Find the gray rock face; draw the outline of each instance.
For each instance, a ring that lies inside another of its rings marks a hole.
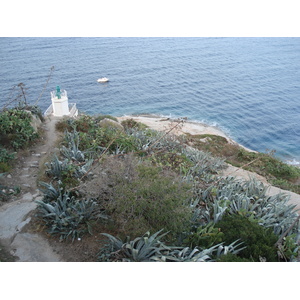
[[[99,125],[102,127],[111,127],[117,129],[121,131],[124,131],[124,127],[119,123],[111,119],[105,118],[99,122]]]
[[[26,202],[15,205],[5,206],[1,207],[0,218],[0,239],[3,244],[8,245],[11,243],[16,234],[20,231],[20,227],[18,228],[19,225],[27,219],[28,214],[36,208],[37,204],[33,202]]]
[[[33,201],[38,199],[40,200],[43,198],[37,194],[33,195],[30,193],[26,193],[19,201],[7,204],[1,207],[0,216],[0,242],[9,249],[11,254],[16,257],[16,261],[25,262],[56,262],[60,261],[59,256],[52,249],[46,239],[39,235],[26,232],[21,232],[24,228],[31,220],[30,213],[34,211],[37,207],[37,204]]]
[[[18,261],[27,262],[59,262],[60,260],[59,256],[55,253],[53,251],[49,245],[48,241],[36,234],[24,233],[20,233],[22,234],[18,234],[11,245],[12,250],[11,254],[18,257]]]

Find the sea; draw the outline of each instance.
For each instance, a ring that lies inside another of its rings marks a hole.
[[[44,112],[51,103],[50,93],[58,86],[68,92],[69,102],[76,102],[79,111],[91,114],[109,114],[115,116],[142,114],[165,116],[173,118],[187,117],[189,121],[204,123],[217,127],[237,142],[248,148],[264,153],[274,151],[276,156],[286,162],[296,165],[300,163],[300,38],[271,37],[267,38],[245,37],[169,37],[110,37],[69,37],[54,38],[0,37],[0,108],[19,94],[21,90],[17,85],[23,82],[27,103],[39,105]],[[106,83],[97,83],[99,77],[107,77],[111,80]]]

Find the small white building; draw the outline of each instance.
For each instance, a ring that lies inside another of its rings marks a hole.
[[[74,117],[78,115],[78,111],[76,107],[76,103],[70,103],[68,102],[67,91],[65,90],[61,90],[59,86],[57,86],[55,91],[51,91],[50,93],[51,95],[51,99],[52,103],[45,112],[44,114],[45,116],[50,115],[52,115],[56,117],[60,117],[67,116]]]

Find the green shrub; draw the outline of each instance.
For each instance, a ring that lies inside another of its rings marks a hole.
[[[87,160],[82,163],[78,164],[66,158],[64,160],[60,161],[58,157],[55,154],[52,161],[45,163],[46,169],[46,175],[56,180],[61,180],[64,187],[70,187],[75,186],[79,183],[79,179],[87,173],[92,164],[93,160]]]
[[[0,173],[5,173],[10,171],[11,169],[11,167],[8,163],[4,162],[0,162]]]
[[[129,160],[128,164],[124,164],[120,167],[117,173],[111,175],[111,183],[113,187],[111,199],[107,204],[107,213],[111,215],[115,222],[117,228],[129,235],[136,236],[143,233],[145,228],[156,231],[162,228],[170,232],[175,236],[186,230],[190,223],[192,212],[189,206],[190,192],[190,185],[184,183],[172,173],[161,173],[159,168],[143,163],[138,163],[134,160]]]
[[[207,188],[200,190],[195,189],[195,193],[196,203],[202,202],[205,206],[202,205],[197,216],[198,224],[203,220],[216,223],[221,220],[223,215],[227,213],[232,214],[240,214],[257,221],[261,225],[265,227],[271,228],[276,235],[280,235],[292,226],[291,233],[298,233],[298,227],[296,224],[292,225],[299,215],[295,210],[296,205],[289,203],[289,195],[282,193],[276,194],[272,196],[267,195],[267,187],[261,182],[253,178],[247,181],[236,180],[238,179],[229,176],[225,178],[218,179],[217,183],[213,183]]]
[[[10,166],[9,162],[14,159],[15,155],[15,153],[11,152],[4,148],[0,146],[0,173],[5,173],[10,171],[11,170],[11,166]]]
[[[203,249],[205,249],[222,242],[224,234],[217,226],[215,227],[213,223],[208,223],[207,225],[198,227],[195,232],[192,232],[185,238],[184,243],[190,247],[193,248],[197,246]]]
[[[252,262],[252,260],[245,258],[240,257],[238,254],[235,254],[229,253],[225,255],[221,255],[216,261],[219,262]]]
[[[238,214],[227,214],[216,224],[221,230],[224,234],[223,238],[223,242],[230,243],[238,239],[242,241],[246,247],[246,248],[239,253],[240,257],[252,260],[257,262],[265,258],[269,262],[273,262],[278,261],[277,252],[276,247],[274,246],[278,238],[272,231],[271,229],[268,229],[261,226],[255,221],[251,221],[247,218]]]
[[[296,243],[297,239],[295,234],[291,235],[284,237],[282,242],[278,247],[280,258],[284,261],[297,261],[298,256],[299,246],[297,242]]]
[[[0,117],[0,138],[2,142],[3,140],[3,145],[8,148],[11,148],[15,150],[28,146],[30,142],[37,138],[38,136],[34,129],[31,125],[32,118],[31,117],[31,113],[23,110],[11,109],[1,112]]]
[[[26,105],[22,106],[22,105],[20,106],[19,104],[18,109],[30,111],[32,114],[36,116],[43,122],[45,121],[42,110],[41,109],[41,108],[35,105]]]
[[[290,181],[292,181],[300,177],[300,169],[294,166],[286,164],[279,159],[274,156],[274,151],[267,153],[259,153],[249,152],[243,149],[240,149],[237,155],[238,160],[243,164],[253,161],[255,159],[256,161],[252,163],[246,168],[248,169],[262,175],[272,179],[276,178],[280,180],[284,179]]]
[[[294,166],[286,164],[279,160],[271,157],[265,157],[266,171],[272,175],[277,178],[284,179],[291,181],[299,177],[300,177],[300,169]]]
[[[131,118],[132,119],[123,120],[121,123],[121,125],[126,129],[124,130],[128,129],[132,129],[133,128],[139,130],[143,130],[147,128],[147,125],[143,124],[144,123],[138,122],[136,121]]]
[[[73,160],[79,163],[85,161],[85,157],[86,151],[83,151],[79,150],[80,141],[80,137],[79,132],[78,133],[75,129],[71,132],[66,131],[65,134],[64,138],[66,145],[66,146],[63,145],[60,150],[60,151],[64,157],[70,160]]]
[[[124,133],[117,128],[109,127],[111,126],[99,127],[98,124],[92,118],[84,116],[80,119],[73,122],[72,129],[68,128],[67,127],[68,131],[76,130],[80,143],[80,145],[78,141],[78,150],[85,152],[95,152],[94,156],[102,152],[109,146],[109,153],[125,153],[137,150],[136,139],[133,137]],[[67,132],[66,135],[72,134]]]
[[[74,124],[74,119],[66,118],[66,117],[62,119],[57,121],[55,124],[55,129],[60,132],[70,131],[74,130],[75,125]]]
[[[177,172],[181,172],[183,174],[187,173],[189,169],[193,166],[193,163],[187,158],[185,154],[174,152],[165,151],[161,151],[157,153],[153,153],[153,155],[151,155],[150,160],[151,161],[157,165]]]
[[[6,163],[14,159],[15,155],[14,153],[10,152],[6,149],[0,146],[0,163]]]
[[[78,119],[70,121],[70,125],[74,128],[75,127],[77,131],[84,132],[88,132],[95,127],[95,121],[93,117],[88,115],[81,115]]]

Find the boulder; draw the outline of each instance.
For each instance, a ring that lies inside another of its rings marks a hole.
[[[113,127],[111,128],[117,129],[121,131],[124,131],[124,127],[119,123],[116,121],[106,118],[105,118],[99,122],[99,126],[106,128]]]
[[[37,132],[39,127],[41,126],[42,122],[40,118],[36,115],[31,112],[32,111],[27,110],[25,111],[31,115],[31,118],[32,120],[30,125],[34,128],[35,132]]]

